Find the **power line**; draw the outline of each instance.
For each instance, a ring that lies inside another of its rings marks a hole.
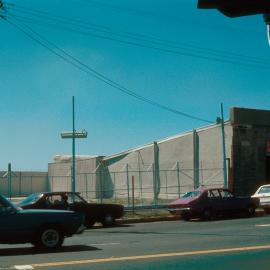
[[[214,55],[214,59],[209,59],[215,61],[222,61],[233,64],[239,64],[239,61],[242,61],[240,65],[249,65],[253,66],[253,64],[268,65],[270,64],[270,59],[266,59],[262,58],[247,56],[244,55],[226,51],[210,49],[185,43],[174,42],[141,34],[124,31],[108,27],[90,23],[49,13],[30,8],[26,8],[16,5],[18,8],[21,12],[36,16],[50,20],[56,21],[62,23],[69,24],[80,28],[84,28],[88,29],[118,36],[130,39],[131,38],[137,41],[143,41],[149,43],[149,42],[156,45],[169,47],[169,49],[165,48],[161,48],[156,46],[141,44],[137,42],[130,41],[109,37],[104,36],[93,33],[85,32],[78,30],[56,25],[52,25],[49,23],[41,21],[31,18],[23,18],[29,20],[28,22],[45,25],[53,27],[61,28],[63,30],[75,32],[80,33],[86,35],[90,35],[97,38],[105,39],[130,45],[142,47],[155,50],[162,51],[167,53],[171,53],[183,55],[184,53],[171,49],[171,48],[175,48],[190,52],[191,50],[193,54],[207,53],[206,54]],[[215,57],[221,57],[222,59],[215,60]],[[14,5],[12,5],[12,9],[14,9]],[[193,55],[186,55],[193,57]],[[201,57],[196,55],[194,56],[196,57]],[[237,63],[234,61],[238,61]]]
[[[211,55],[200,54],[202,53],[186,49],[184,52],[149,45],[145,44],[142,44],[135,42],[123,40],[113,38],[87,32],[53,24],[26,17],[15,15],[9,12],[9,15],[14,17],[21,21],[42,25],[43,25],[67,31],[78,33],[85,35],[112,41],[119,42],[124,44],[131,45],[139,47],[146,48],[158,51],[169,53],[196,58],[218,62],[223,63],[235,64],[239,65],[265,69],[270,69],[269,62],[265,61],[265,62],[258,60],[237,59],[231,58],[225,55],[213,54],[215,55]]]
[[[119,84],[90,67],[79,60],[54,44],[46,39],[27,25],[23,23],[24,26],[37,36],[39,37],[39,39],[30,34],[24,29],[13,22],[6,18],[5,19],[8,23],[23,33],[29,38],[40,45],[48,50],[55,55],[59,57],[64,61],[72,65],[78,69],[88,74],[118,90],[122,92],[139,100],[152,105],[160,108],[167,111],[183,116],[193,119],[209,123],[213,123],[213,121],[206,120],[202,118],[198,117],[179,111],[140,95]],[[52,49],[49,45],[53,46],[55,49]],[[40,41],[41,38],[44,41]],[[54,50],[60,51],[61,53]],[[65,56],[61,55],[64,54]]]

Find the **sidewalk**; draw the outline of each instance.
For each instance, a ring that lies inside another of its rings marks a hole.
[[[126,213],[122,218],[117,220],[117,224],[122,224],[146,222],[165,221],[179,220],[181,216],[173,216],[169,213],[167,209],[142,209],[140,210],[131,211],[126,211]]]
[[[117,220],[116,223],[119,224],[123,224],[142,223],[149,222],[166,221],[170,221],[181,220],[181,216],[180,215],[174,216],[169,213],[166,209],[153,209],[151,210],[145,211],[139,210],[135,210],[135,212],[129,212],[122,218]],[[264,211],[263,209],[258,208],[254,217],[261,217],[267,215]]]

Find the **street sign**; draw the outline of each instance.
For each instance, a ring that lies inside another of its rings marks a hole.
[[[88,131],[83,130],[80,132],[76,132],[76,130],[73,134],[73,132],[65,132],[61,133],[61,138],[64,139],[80,138],[87,138],[88,133],[86,132]]]

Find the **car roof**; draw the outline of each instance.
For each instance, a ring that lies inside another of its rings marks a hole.
[[[266,184],[261,186],[259,187],[266,187],[270,186],[270,184]]]
[[[229,189],[221,187],[213,188],[207,188],[203,186],[198,188],[194,191],[203,191],[201,192],[205,191],[218,190],[224,190],[231,191]]]
[[[49,195],[54,195],[69,194],[75,194],[79,195],[81,193],[77,192],[63,191],[57,191],[53,192],[42,192],[38,194]]]

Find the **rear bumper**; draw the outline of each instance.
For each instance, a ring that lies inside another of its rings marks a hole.
[[[86,226],[82,224],[78,229],[77,228],[76,234],[80,234],[83,233],[86,228]]]

